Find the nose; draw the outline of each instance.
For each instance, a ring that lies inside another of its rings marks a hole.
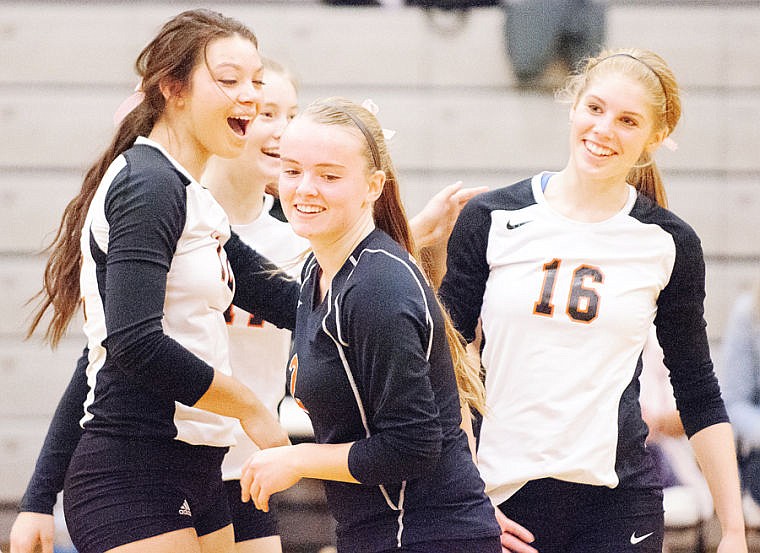
[[[239,103],[247,105],[254,104],[257,106],[257,110],[263,98],[263,94],[262,90],[251,82],[244,82],[239,91],[237,99]]]
[[[283,114],[278,117],[273,133],[273,137],[279,139],[282,135],[289,122],[287,115]]]
[[[612,128],[614,119],[613,116],[606,114],[596,119],[596,123],[594,127],[596,131],[600,134],[607,136],[611,133]]]
[[[297,193],[303,196],[313,196],[317,194],[317,192],[314,181],[313,177],[310,172],[306,171],[302,173],[301,177],[298,182],[296,189]]]

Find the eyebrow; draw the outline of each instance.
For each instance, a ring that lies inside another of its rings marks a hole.
[[[341,164],[337,163],[329,163],[321,163],[315,164],[315,167],[324,168],[330,168],[334,167],[339,168],[345,168],[345,166]],[[292,163],[300,166],[302,164],[296,160],[290,158],[284,157],[280,157],[280,161],[284,163]]]
[[[230,67],[239,71],[242,70],[242,66],[236,62],[230,61],[222,61],[215,65],[210,67],[215,70],[227,67]],[[253,72],[255,76],[260,77],[264,69],[263,65],[261,65],[257,68]]]
[[[588,98],[589,98],[594,100],[605,105],[607,105],[607,103],[601,98],[595,95],[589,93]],[[632,115],[640,118],[644,118],[644,115],[640,113],[633,111],[625,110],[622,114]]]

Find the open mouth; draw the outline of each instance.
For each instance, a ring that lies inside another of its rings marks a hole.
[[[237,135],[241,136],[245,136],[247,128],[251,121],[251,117],[228,117],[227,120],[229,126]]]

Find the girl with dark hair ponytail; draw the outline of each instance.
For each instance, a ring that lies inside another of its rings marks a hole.
[[[80,553],[124,552],[229,551],[235,548],[230,513],[222,483],[221,462],[229,446],[234,444],[232,416],[259,447],[288,444],[287,434],[253,392],[231,376],[225,312],[232,301],[280,326],[292,326],[295,297],[284,293],[277,304],[261,299],[265,286],[252,294],[237,288],[225,248],[233,249],[238,269],[252,272],[269,270],[270,265],[240,243],[220,205],[199,182],[210,156],[237,157],[244,151],[250,122],[256,116],[261,98],[262,65],[254,34],[241,23],[210,10],[186,10],[166,23],[139,56],[135,65],[142,84],[125,106],[113,142],[87,173],[81,191],[66,209],[48,261],[39,306],[29,332],[33,333],[50,307],[54,311],[45,338],[57,345],[79,304],[84,310],[88,345],[47,435],[55,437],[51,458],[42,456],[34,475],[62,474],[40,463],[62,463],[75,444],[63,485],[65,518],[74,544]],[[46,512],[36,505],[50,505],[46,497],[25,496],[22,516]]]

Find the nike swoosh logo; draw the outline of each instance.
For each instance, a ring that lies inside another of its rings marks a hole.
[[[508,230],[512,230],[530,222],[532,222],[530,220],[528,221],[524,221],[519,223],[513,224],[512,225],[510,221],[508,221],[506,226]]]
[[[630,543],[634,545],[635,545],[643,541],[654,534],[654,532],[651,532],[647,534],[640,536],[636,537],[636,532],[633,532],[630,538]]]

